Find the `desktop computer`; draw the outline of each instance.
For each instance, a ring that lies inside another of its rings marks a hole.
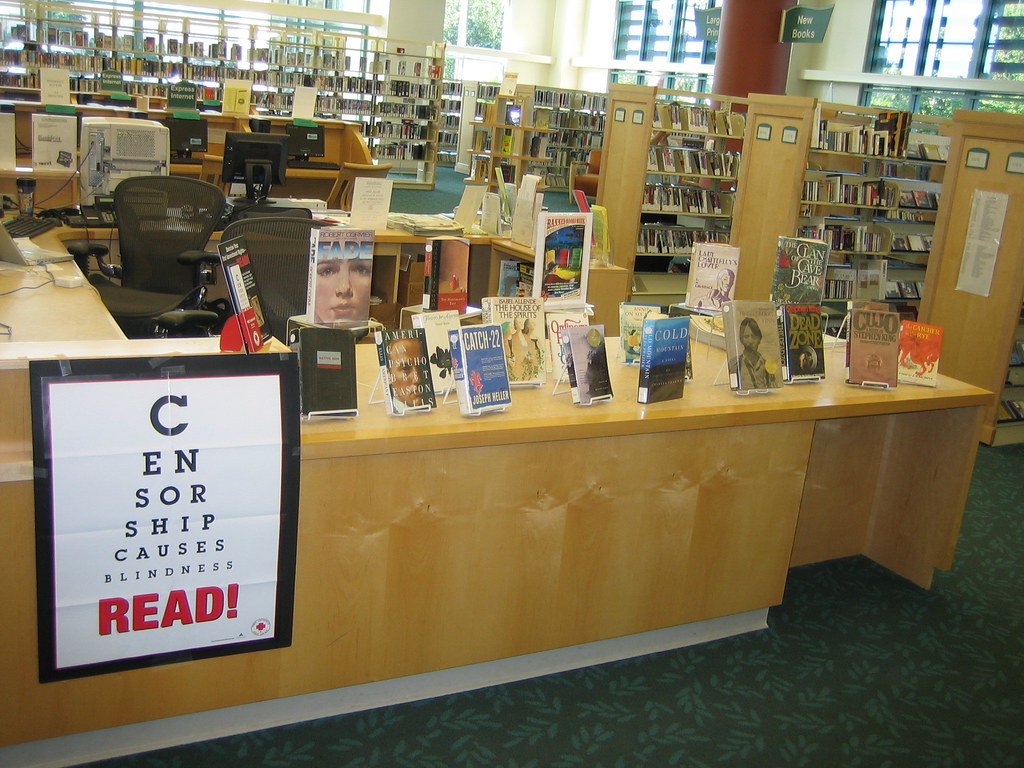
[[[130,177],[148,175],[168,175],[170,148],[168,128],[156,121],[127,118],[85,117],[81,121],[81,128],[79,150],[81,159],[80,170],[80,200],[83,205],[93,205],[96,195],[109,196],[121,180]]]

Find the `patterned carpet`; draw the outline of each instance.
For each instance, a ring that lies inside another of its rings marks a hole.
[[[770,630],[698,646],[442,698],[315,721],[92,764],[106,768],[406,767],[411,768],[585,768],[647,766],[792,768],[802,766],[889,768],[1024,767],[1024,546],[1024,446],[980,449],[954,571],[938,574],[932,591],[922,591],[865,559],[855,558],[793,569],[783,604],[770,612]]]

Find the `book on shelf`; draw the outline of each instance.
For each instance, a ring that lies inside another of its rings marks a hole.
[[[776,305],[773,301],[735,300],[724,304],[722,316],[730,383],[732,389],[738,391],[761,391],[778,387],[782,384],[781,369],[781,352],[777,327],[777,314]]]
[[[553,373],[556,381],[564,375],[567,363],[561,343],[562,333],[567,327],[589,326],[589,316],[583,307],[572,309],[545,309],[545,324],[548,343],[548,352],[547,356],[548,372]]]
[[[637,302],[619,302],[619,331],[621,362],[628,365],[634,365],[639,363],[640,359],[643,328],[645,319],[653,314],[661,316],[661,305]]]
[[[777,303],[788,304],[820,304],[823,296],[825,278],[829,255],[829,246],[823,240],[784,236],[779,236],[771,288],[771,300]]]
[[[375,339],[380,370],[380,379],[388,412],[393,415],[402,415],[411,409],[420,410],[437,407],[432,380],[425,331],[421,328],[405,329],[384,329],[375,331]]]
[[[257,352],[271,337],[271,331],[263,311],[255,274],[243,235],[218,242],[218,253],[227,285],[229,297],[234,315],[237,320],[245,348],[249,352]]]
[[[582,305],[586,302],[592,234],[592,213],[563,213],[541,212],[538,217],[536,227],[534,295],[543,298],[547,305]]]
[[[938,369],[943,337],[943,327],[910,320],[903,320],[900,327],[898,367],[898,383],[903,384],[911,384],[936,387],[938,382]]]
[[[499,269],[498,296],[533,296],[533,281],[534,267],[532,263],[513,258],[500,260]]]
[[[725,303],[734,299],[736,277],[739,263],[740,251],[738,247],[720,243],[702,243],[693,243],[689,269],[686,306],[698,310],[704,309],[720,311]]]
[[[643,321],[641,351],[639,365],[638,392],[637,399],[639,403],[645,404],[681,398],[683,394],[688,358],[690,316],[663,317],[649,317]]]
[[[468,293],[470,250],[470,241],[460,238],[438,238],[427,241],[425,245],[423,298],[422,303],[423,309],[428,311],[454,309],[461,313],[465,311],[468,304]]]
[[[511,404],[511,392],[503,341],[500,327],[495,325],[460,327],[451,331],[449,337],[456,390],[461,414],[469,416],[479,415],[486,412],[503,410]]]
[[[574,326],[567,327],[562,333],[561,342],[565,348],[570,387],[573,402],[582,405],[591,405],[594,401],[611,399],[613,394],[603,325],[591,325],[586,327]]]
[[[778,305],[780,341],[782,349],[782,376],[784,382],[794,382],[819,380],[825,378],[824,325],[820,305]]]
[[[898,384],[898,368],[900,325],[899,314],[890,310],[887,304],[880,303],[853,304],[850,310],[850,323],[846,351],[848,384],[894,387]]]
[[[414,313],[411,321],[414,328],[421,328],[425,331],[428,359],[431,369],[431,378],[436,396],[441,395],[453,381],[453,376],[449,336],[450,331],[459,328],[461,323],[458,310],[440,310]]]
[[[486,325],[496,325],[501,327],[510,385],[538,385],[543,383],[546,372],[546,354],[544,304],[539,297],[484,297],[482,301],[482,313],[481,322]]]
[[[340,327],[365,326],[369,317],[374,241],[374,231],[334,227],[324,227],[311,231],[310,257],[307,292],[307,317],[310,323]]]
[[[356,342],[356,332],[348,329],[306,325],[291,328],[288,341],[292,350],[297,353],[299,362],[300,404],[301,414],[310,418],[354,415],[358,408],[355,346]]]

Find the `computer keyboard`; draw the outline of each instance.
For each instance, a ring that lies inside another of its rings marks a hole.
[[[17,217],[15,218],[4,218],[3,223],[9,234],[14,238],[32,238],[49,230],[60,225],[61,221],[55,218],[39,218]]]
[[[324,161],[302,160],[290,160],[288,164],[288,168],[305,169],[340,170],[340,166],[336,163]]]

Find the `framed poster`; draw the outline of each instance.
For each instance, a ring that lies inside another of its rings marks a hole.
[[[222,355],[153,358],[44,360],[30,362],[33,430],[40,681],[46,682],[182,661],[289,646],[291,642],[299,481],[298,367],[293,354]]]

